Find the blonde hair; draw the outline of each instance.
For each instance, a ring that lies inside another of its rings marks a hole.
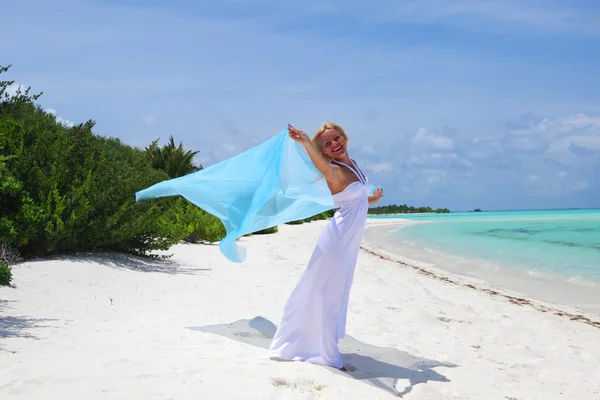
[[[334,129],[338,132],[345,138],[346,142],[348,142],[348,138],[343,128],[340,126],[332,122],[326,122],[320,126],[315,135],[313,136],[312,141],[313,145],[322,153],[323,153],[322,149],[318,140],[321,135],[328,129]]]

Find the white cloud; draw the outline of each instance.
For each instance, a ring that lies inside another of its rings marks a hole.
[[[415,166],[423,165],[426,163],[426,159],[423,155],[419,155],[411,154],[408,159],[407,161],[409,165],[417,165]]]
[[[490,165],[491,161],[495,161],[506,158],[501,144],[499,141],[498,137],[484,137],[479,136],[469,139],[468,137],[456,145],[457,150],[461,151],[462,156],[469,160],[475,160],[482,165]]]
[[[56,121],[62,124],[67,127],[72,127],[74,126],[74,122],[69,120],[63,119],[62,117],[58,116],[56,119],[58,120]]]
[[[425,128],[419,128],[416,135],[413,139],[413,142],[416,147],[424,149],[429,149],[441,151],[450,151],[454,149],[454,143],[452,139],[446,136],[433,134],[429,134]]]
[[[377,153],[375,149],[372,145],[361,145],[359,149],[362,154],[369,155],[377,155]]]
[[[6,93],[8,93],[11,97],[16,95],[18,90],[22,90],[20,91],[23,92],[27,89],[27,87],[22,85],[22,84],[13,83],[13,84],[7,87],[6,89]]]
[[[44,108],[44,111],[48,114],[55,116],[57,122],[67,127],[72,127],[75,125],[73,121],[69,120],[66,119],[61,116],[58,116],[56,110],[51,108]]]
[[[466,167],[473,167],[474,165],[472,162],[460,156],[456,153],[434,153],[429,156],[433,160],[451,161],[457,164],[459,164]]]
[[[523,153],[519,156],[526,168],[536,169],[536,174],[529,174],[526,185],[526,189],[536,194],[548,196],[561,195],[594,187],[598,188],[598,182],[594,176],[599,166],[600,156],[600,117],[579,113],[551,119],[546,118],[509,132],[504,139],[508,151],[514,150],[539,152],[535,156]]]
[[[430,169],[432,170],[425,170],[424,173],[428,185],[432,185],[437,182],[439,181],[447,175],[447,172],[443,170],[436,170]]]
[[[153,116],[149,115],[147,116],[142,117],[142,121],[147,124],[150,125],[156,124],[157,120],[157,118]]]
[[[376,173],[387,172],[392,171],[393,167],[392,163],[388,162],[380,162],[382,163],[371,164],[366,166],[366,168]]]
[[[552,152],[565,152],[569,151],[575,154],[582,155],[587,155],[587,153],[595,151],[600,151],[600,129],[595,132],[591,132],[587,135],[579,134],[572,135],[561,138],[558,139],[551,144],[549,150]]]
[[[580,158],[600,151],[600,116],[591,116],[579,113],[553,119],[543,119],[537,123],[509,131],[504,139],[505,144],[511,149],[524,152],[543,152],[549,156],[545,158],[557,165],[563,164],[568,165],[581,162]]]
[[[518,151],[527,152],[537,152],[545,150],[548,146],[544,140],[534,137],[511,137],[508,142],[510,147]]]
[[[534,136],[551,139],[571,134],[573,131],[586,130],[592,130],[600,128],[600,116],[589,116],[581,113],[579,114],[574,114],[554,119],[543,119],[541,122],[524,127],[520,129],[516,129],[509,132],[511,134],[517,136]]]
[[[209,156],[202,156],[200,157],[196,156],[198,162],[203,165],[211,161],[211,157]]]
[[[232,153],[236,152],[237,148],[234,144],[230,143],[225,143],[221,145],[221,148],[227,152]]]
[[[568,115],[564,117],[556,119],[553,121],[548,120],[544,120],[548,125],[557,124],[570,128],[580,128],[578,129],[589,127],[600,127],[600,116],[589,116],[582,113],[576,114]]]

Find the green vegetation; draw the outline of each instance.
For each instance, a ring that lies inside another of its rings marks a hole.
[[[450,210],[446,208],[433,209],[430,207],[416,207],[404,205],[398,205],[392,204],[394,205],[373,207],[369,209],[369,214],[379,215],[384,214],[394,214],[417,213],[450,213]]]
[[[278,228],[277,226],[273,226],[253,233],[253,234],[258,235],[266,234],[270,234],[278,232]]]
[[[0,81],[0,247],[15,249],[24,258],[51,254],[93,250],[112,250],[148,256],[152,250],[165,250],[181,240],[214,242],[224,237],[225,229],[218,219],[179,197],[170,197],[135,203],[135,192],[161,181],[202,169],[192,163],[196,152],[186,151],[181,143],[177,147],[172,136],[167,146],[159,147],[156,141],[143,150],[131,147],[114,138],[99,137],[93,133],[94,120],[70,127],[61,123],[35,103],[41,94],[31,95],[29,88],[10,95],[7,90],[14,81]],[[9,67],[0,67],[0,73],[6,72]]]
[[[186,210],[188,214],[187,220],[189,221],[188,231],[189,233],[185,240],[192,243],[209,242],[216,242],[221,240],[226,234],[225,228],[220,220],[216,217],[194,206],[183,199],[178,199],[183,203],[185,203]]]
[[[176,148],[173,136],[170,136],[168,144],[162,147],[158,147],[158,139],[153,142],[150,146],[145,149],[150,158],[150,163],[153,168],[165,171],[170,178],[176,178],[202,169],[202,166],[195,166],[193,163],[193,157],[200,152],[185,151],[181,142]]]
[[[11,267],[10,267],[6,264],[4,264],[0,263],[0,285],[10,285],[12,278],[12,274]]]

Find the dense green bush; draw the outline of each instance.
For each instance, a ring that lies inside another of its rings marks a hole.
[[[0,263],[0,285],[10,285],[12,278],[12,274],[11,267],[10,267],[6,264],[4,264]]]
[[[182,217],[173,199],[162,199],[152,202],[135,203],[134,192],[168,178],[164,172],[151,168],[143,152],[125,145],[117,139],[97,137],[92,133],[93,121],[68,128],[55,121],[55,117],[44,112],[40,107],[29,104],[28,115],[22,116],[4,109],[0,115],[0,151],[5,158],[0,186],[2,213],[0,217],[0,236],[10,245],[17,248],[23,256],[39,255],[48,253],[100,248],[134,252],[142,254],[152,249],[164,249],[188,235],[186,227],[177,223]]]
[[[210,214],[188,202],[180,198],[181,201],[185,202],[187,209],[187,221],[189,233],[185,240],[192,243],[203,242],[216,242],[222,239],[226,234],[225,228],[221,221],[216,217]]]
[[[301,220],[296,220],[288,222],[285,224],[292,225],[298,225],[306,223],[304,222],[308,222],[310,221],[306,221],[303,219]]]
[[[93,120],[71,127],[65,126],[33,102],[34,97],[22,95],[7,98],[4,89],[9,82],[0,82],[0,153],[0,237],[8,245],[18,250],[24,257],[77,250],[106,249],[144,254],[156,249],[164,250],[189,235],[190,231],[186,213],[182,212],[185,207],[175,198],[160,199],[150,202],[135,203],[135,192],[169,177],[165,172],[152,168],[146,152],[125,145],[117,139],[100,137],[93,134]]]

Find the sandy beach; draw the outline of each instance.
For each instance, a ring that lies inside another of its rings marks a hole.
[[[180,244],[172,248],[173,257],[164,262],[117,254],[94,254],[48,258],[23,262],[13,267],[13,287],[0,287],[0,399],[381,399],[401,397],[407,399],[468,399],[505,400],[600,399],[600,316],[532,299],[493,287],[481,280],[465,278],[391,254],[365,241],[361,250],[350,300],[347,335],[340,344],[348,372],[297,362],[278,362],[267,359],[265,351],[281,315],[284,303],[307,263],[316,240],[326,221],[294,226],[283,225],[275,235],[257,235],[241,239],[248,250],[248,261],[240,265],[225,260],[216,245]]]
[[[496,288],[502,288],[505,292],[512,291],[514,296],[526,296],[562,307],[567,305],[587,313],[600,315],[600,284],[595,281],[569,278],[554,274],[537,271],[533,272],[529,269],[515,268],[512,264],[495,262],[485,258],[474,258],[462,256],[457,252],[453,254],[435,249],[427,248],[422,245],[406,241],[406,235],[400,240],[398,231],[412,224],[422,224],[424,221],[394,218],[390,219],[369,219],[369,226],[364,235],[365,242],[371,243],[370,249],[380,254],[390,252],[400,256],[395,259],[414,266],[423,267],[440,275],[452,274],[468,281],[484,282]]]

